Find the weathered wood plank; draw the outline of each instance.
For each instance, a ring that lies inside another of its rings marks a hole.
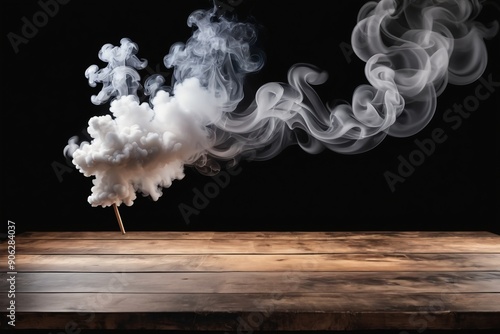
[[[16,255],[16,266],[17,272],[180,272],[257,271],[273,272],[292,271],[359,271],[363,272],[378,271],[498,271],[500,266],[500,254],[333,254],[285,255],[243,255],[129,255],[125,256],[115,255]],[[0,256],[0,268],[6,272],[6,256]]]
[[[62,312],[40,313],[20,313],[17,317],[16,329],[59,329],[63,332],[91,329],[96,330],[122,329],[133,330],[142,330],[146,327],[153,330],[180,330],[189,333],[193,331],[219,331],[241,333],[250,333],[260,331],[267,331],[276,332],[281,330],[298,331],[336,331],[369,330],[377,329],[386,330],[424,332],[430,330],[454,329],[465,330],[488,330],[500,328],[500,318],[496,312],[462,312],[458,313],[430,311],[424,309],[419,312],[396,313],[392,312],[360,312],[348,310],[340,312],[316,312],[300,313],[278,312],[211,312],[201,313],[183,312],[167,313],[163,312],[147,313],[143,312],[125,313],[100,313],[92,312],[84,313]],[[4,322],[0,328],[7,328]]]
[[[215,312],[302,312],[306,313],[317,312],[344,312],[348,310],[354,310],[358,312],[393,312],[397,313],[438,312],[500,312],[500,293],[422,293],[418,294],[378,293],[371,293],[368,299],[366,293],[316,293],[228,294],[164,293],[108,293],[20,293],[16,295],[17,312],[107,312],[111,313],[122,312],[192,312],[196,313]],[[0,309],[5,310],[8,300],[4,297],[0,302]]]
[[[292,292],[311,293],[322,291],[326,293],[338,292],[349,293],[447,293],[473,293],[500,292],[500,272],[280,272],[235,272],[213,273],[158,273],[19,273],[16,278],[16,291],[20,293],[59,293],[107,293],[111,292],[122,293],[212,293],[216,294],[253,293],[288,293]],[[0,278],[0,292],[8,292],[9,286],[4,273]]]
[[[365,231],[354,232],[348,231],[336,231],[332,232],[326,231],[313,232],[303,231],[247,231],[239,232],[189,231],[155,231],[154,233],[143,231],[128,231],[124,236],[118,231],[80,231],[70,232],[66,231],[56,232],[32,231],[23,233],[17,236],[24,239],[108,239],[119,240],[142,239],[193,239],[197,240],[202,239],[220,239],[224,240],[235,239],[239,240],[244,239],[271,239],[275,240],[282,239],[313,239],[322,240],[326,239],[330,240],[338,238],[366,239],[383,238],[381,239],[404,238],[450,238],[454,239],[466,237],[471,238],[500,237],[493,233],[485,231],[458,231],[454,232],[448,231]]]
[[[248,239],[237,240],[233,239],[224,240],[220,239],[200,240],[80,240],[55,239],[51,240],[40,239],[30,240],[19,239],[16,243],[16,254],[120,254],[124,255],[133,254],[137,255],[142,254],[307,254],[330,253],[425,253],[500,253],[500,238],[474,238],[464,237],[452,242],[438,238],[425,238],[369,239],[358,240],[347,238],[331,240],[274,240]]]

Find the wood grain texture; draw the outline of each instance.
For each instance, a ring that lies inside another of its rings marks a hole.
[[[372,293],[419,293],[423,291],[431,293],[447,293],[457,291],[464,293],[496,293],[500,284],[500,272],[336,272],[305,272],[298,271],[294,272],[162,272],[96,273],[84,272],[66,273],[22,273],[17,275],[18,293],[59,293],[106,293],[111,289],[124,293],[217,293],[226,294],[249,293],[262,293],[266,294],[299,292],[308,293],[319,291],[323,293],[362,293],[368,290]],[[8,291],[8,282],[4,279],[0,283],[0,292]]]
[[[76,240],[55,239],[19,240],[16,247],[20,254],[118,254],[122,255],[159,254],[320,254],[357,253],[444,253],[470,253],[473,248],[475,252],[488,253],[496,253],[498,249],[498,238],[463,237],[458,240],[443,240],[444,238],[422,237],[418,238],[402,237],[395,239],[372,238],[356,239],[346,237],[334,239],[309,239],[305,240],[263,239],[181,239],[161,240],[153,239],[128,239],[126,243],[122,240]]]
[[[226,255],[217,254],[181,255],[16,255],[16,261],[19,271],[44,272],[184,272],[241,271],[245,272],[304,271],[426,271],[430,270],[463,271],[493,271],[498,270],[500,262],[500,252],[493,254],[402,254],[306,254],[246,255],[242,254]],[[6,271],[7,256],[0,257],[2,271]]]
[[[26,232],[16,237],[16,329],[63,329],[70,324],[77,329],[122,329],[250,331],[263,330],[357,330],[493,329],[500,328],[500,236],[487,232],[428,232],[422,231],[396,232],[202,232],[129,232],[125,235],[115,232]],[[6,243],[2,241],[0,285],[0,315],[4,320],[6,315],[8,285]],[[9,329],[7,323],[2,321],[0,328]]]
[[[316,232],[294,231],[255,231],[233,232],[197,231],[196,232],[184,231],[159,231],[151,232],[129,231],[124,235],[119,234],[115,231],[101,231],[97,233],[93,231],[59,232],[52,232],[34,231],[23,233],[23,239],[75,239],[79,240],[88,239],[111,239],[116,240],[139,239],[153,239],[157,240],[168,239],[221,239],[225,240],[232,239],[264,239],[268,238],[273,239],[301,239],[330,240],[347,237],[351,239],[372,239],[377,238],[386,239],[408,237],[412,238],[431,237],[447,238],[456,239],[466,237],[486,238],[491,237],[495,238],[499,235],[485,231],[382,231],[368,231],[352,232],[348,231],[336,232],[320,231]]]

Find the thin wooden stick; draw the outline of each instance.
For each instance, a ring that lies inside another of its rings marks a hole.
[[[115,202],[113,205],[114,210],[119,226],[122,233],[123,234],[125,234],[126,233],[124,228],[120,214],[118,210],[118,207]]]

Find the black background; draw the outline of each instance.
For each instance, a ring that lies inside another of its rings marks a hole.
[[[486,230],[499,233],[498,141],[500,94],[496,91],[455,130],[442,117],[444,112],[474,93],[479,81],[465,86],[449,86],[439,98],[436,116],[423,131],[409,138],[388,138],[372,151],[357,155],[344,155],[328,151],[313,156],[296,147],[290,147],[277,157],[267,161],[241,162],[238,175],[231,176],[227,185],[218,188],[202,209],[187,220],[180,214],[179,205],[193,206],[196,190],[202,191],[214,180],[187,167],[185,179],[175,181],[157,202],[140,195],[132,207],[119,206],[126,230],[287,230]],[[101,87],[90,88],[84,75],[86,68],[93,64],[104,67],[96,55],[104,43],[118,45],[121,37],[129,37],[139,45],[138,57],[149,59],[150,69],[142,71],[143,77],[155,72],[171,75],[161,62],[173,43],[187,40],[193,30],[186,25],[187,16],[194,10],[211,8],[212,1],[90,1],[72,0],[60,6],[16,52],[7,37],[9,33],[22,35],[23,17],[32,22],[43,9],[38,1],[2,1],[2,75],[3,83],[2,134],[3,138],[2,179],[4,221],[15,220],[18,231],[34,231],[119,230],[112,208],[91,207],[87,201],[92,181],[68,165],[62,151],[71,136],[82,134],[90,117],[107,113],[108,104],[96,106],[90,102],[90,96],[97,93]],[[271,81],[285,81],[288,68],[296,62],[308,62],[326,70],[330,75],[328,82],[316,89],[324,101],[339,99],[350,100],[355,87],[366,82],[363,63],[353,54],[345,55],[358,12],[364,1],[336,1],[332,7],[321,1],[244,1],[233,8],[233,13],[242,21],[248,20],[258,24],[260,33],[259,45],[266,54],[266,65],[260,72],[249,77],[246,88],[251,94],[262,84]],[[384,177],[386,171],[397,173],[400,156],[407,159],[417,148],[414,141],[429,139],[433,130],[441,128],[447,137],[403,183],[397,183],[395,192],[391,191]],[[484,76],[492,75],[494,81],[500,81],[499,60],[499,35],[486,42],[490,60]],[[488,1],[478,20],[487,23],[500,17],[500,6]]]

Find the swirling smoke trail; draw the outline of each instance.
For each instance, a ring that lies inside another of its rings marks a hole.
[[[162,189],[170,186],[173,180],[183,178],[185,166],[194,166],[203,173],[214,174],[220,169],[218,161],[236,161],[250,157],[256,161],[273,158],[289,145],[298,145],[307,152],[314,154],[326,149],[343,154],[358,154],[372,149],[388,136],[402,137],[414,135],[425,127],[434,115],[438,97],[449,83],[458,85],[471,83],[482,75],[488,62],[484,39],[493,37],[499,28],[496,21],[488,27],[474,20],[482,9],[479,1],[445,0],[404,1],[381,0],[367,3],[358,12],[358,22],[352,33],[352,46],[356,55],[365,62],[365,75],[369,83],[355,88],[351,104],[325,105],[312,86],[325,83],[328,74],[311,64],[294,64],[288,72],[288,83],[271,82],[260,87],[248,107],[240,108],[246,75],[260,70],[264,65],[264,58],[260,50],[255,50],[256,30],[251,24],[232,21],[218,14],[216,9],[194,11],[188,18],[188,26],[196,29],[187,42],[174,44],[164,59],[165,67],[173,69],[173,83],[167,87],[163,76],[153,75],[142,84],[138,70],[147,67],[147,60],[137,58],[138,46],[127,38],[122,38],[120,46],[104,45],[97,55],[108,65],[101,69],[96,65],[89,66],[85,74],[91,86],[102,84],[102,90],[90,99],[95,104],[103,104],[110,100],[110,115],[92,117],[89,121],[88,131],[93,141],[77,143],[77,138],[71,138],[64,150],[82,174],[95,177],[88,201],[92,206],[133,205],[137,191],[156,200],[162,195]],[[137,92],[142,89],[151,99],[141,103]]]

